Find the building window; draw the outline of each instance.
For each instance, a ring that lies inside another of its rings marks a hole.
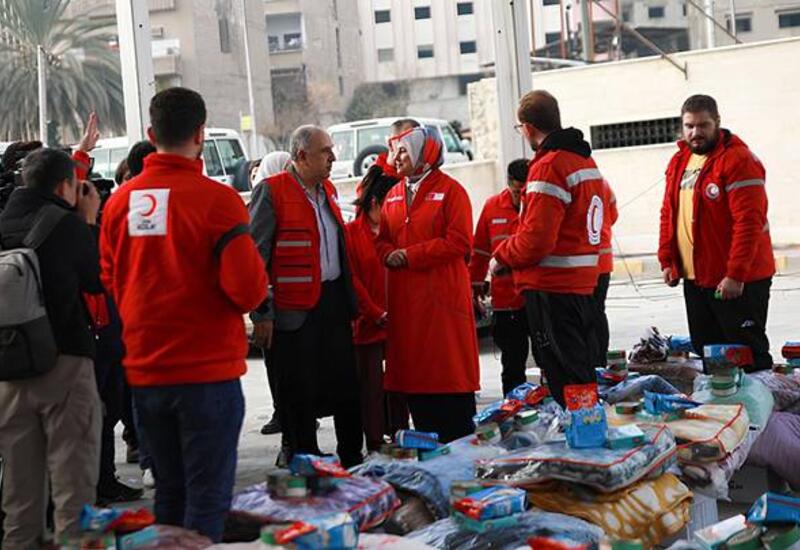
[[[431,19],[431,11],[430,6],[420,6],[414,8],[415,19],[420,20],[427,19]]]
[[[302,48],[302,35],[298,32],[293,33],[287,33],[283,35],[284,41],[284,50],[298,50]]]
[[[230,29],[228,20],[227,16],[222,16],[218,18],[219,37],[220,43],[220,49],[221,53],[231,53],[231,42]]]
[[[560,0],[543,0],[543,5],[546,6],[556,5],[560,5]]]
[[[418,48],[418,53],[417,55],[419,59],[434,58],[434,52],[433,45],[419,45]]]
[[[375,22],[376,24],[385,23],[389,23],[391,20],[391,14],[390,10],[375,10],[374,14]]]
[[[651,19],[659,19],[665,17],[665,10],[664,6],[652,6],[648,8],[648,17]]]
[[[474,13],[473,2],[457,2],[457,15],[461,16],[462,15],[469,15]]]
[[[471,54],[476,53],[477,50],[476,41],[465,41],[460,43],[460,54]]]
[[[379,63],[390,62],[394,61],[394,53],[392,48],[381,48],[383,49],[378,49],[377,54]]]
[[[480,81],[483,75],[477,74],[471,75],[459,75],[458,77],[459,95],[466,96],[468,92],[468,86],[470,83]]]
[[[752,18],[748,16],[746,17],[741,17],[737,16],[735,19],[735,25],[737,34],[741,33],[752,32]],[[731,24],[730,17],[726,17],[726,27],[729,33],[731,30]]]
[[[268,36],[268,47],[270,52],[275,52],[279,50],[280,48],[280,43],[279,38],[278,36],[274,36],[270,35],[272,36]]]
[[[545,34],[545,40],[546,44],[550,44],[561,41],[561,33],[559,32],[549,32]]]
[[[606,149],[668,143],[675,141],[680,136],[681,128],[681,117],[676,117],[612,124],[591,126],[591,140],[593,149]]]
[[[779,28],[785,28],[800,27],[800,12],[792,12],[790,13],[782,13],[778,14],[779,22]]]

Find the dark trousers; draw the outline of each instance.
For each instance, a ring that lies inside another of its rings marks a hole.
[[[398,429],[408,429],[408,410],[405,395],[395,392],[385,392],[383,386],[384,341],[369,344],[355,345],[355,349],[361,399],[361,412],[368,451],[378,451],[384,441],[383,436],[387,434],[394,434]]]
[[[714,297],[715,288],[703,288],[688,280],[684,280],[684,295],[690,334],[694,350],[702,356],[704,345],[723,344],[739,344],[749,346],[753,352],[755,364],[751,370],[760,370],[772,368],[773,360],[769,352],[769,343],[766,331],[770,290],[772,278],[744,284],[744,291],[741,297],[733,300],[719,300]]]
[[[540,366],[546,378],[551,394],[560,405],[564,406],[563,390],[566,385],[592,383],[597,381],[592,359],[598,354],[595,350],[595,332],[596,305],[592,296],[534,291],[524,292],[529,323]]]
[[[440,442],[446,443],[473,433],[475,429],[473,417],[476,413],[476,406],[474,393],[440,394],[407,394],[407,399],[415,430],[438,433]]]
[[[122,365],[116,362],[109,364],[95,364],[95,374],[98,392],[103,405],[103,418],[101,436],[100,471],[98,482],[98,490],[102,493],[104,489],[110,487],[116,479],[115,456],[115,441],[114,428],[121,419],[124,411],[124,374]]]
[[[606,313],[606,309],[605,305],[610,282],[610,273],[600,274],[593,295],[596,307],[595,330],[595,346],[596,355],[592,366],[599,367],[606,367],[610,336],[608,319]]]
[[[275,367],[275,362],[272,358],[272,351],[267,349],[262,349],[262,353],[264,360],[268,384],[273,403],[273,410],[277,413],[280,401],[278,389],[278,382],[279,370]]]
[[[494,311],[494,323],[492,331],[493,340],[501,352],[502,371],[501,375],[503,395],[507,395],[512,390],[526,381],[525,370],[530,347],[529,340],[530,336],[526,313],[524,308],[518,310]]]
[[[180,526],[195,530],[218,543],[222,538],[225,519],[231,503],[237,462],[237,447],[244,414],[244,397],[239,379],[224,382],[132,388],[141,430],[140,437],[147,445],[151,453],[157,475],[154,509],[157,523]]]
[[[349,467],[362,462],[363,437],[356,363],[344,281],[340,280],[323,283],[320,299],[316,307],[309,312],[302,326],[294,331],[275,330],[273,357],[280,372],[278,378],[278,391],[280,402],[279,417],[289,449],[295,453],[320,454],[316,432],[316,418],[333,415],[337,441],[337,453],[343,465]]]

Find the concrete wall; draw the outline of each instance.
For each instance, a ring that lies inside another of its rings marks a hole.
[[[677,54],[675,58],[688,66],[688,77],[660,58],[648,58],[533,74],[534,88],[547,89],[559,99],[564,124],[578,127],[588,135],[590,126],[595,125],[678,116],[683,99],[694,93],[709,93],[719,102],[723,126],[729,128],[745,140],[766,166],[772,236],[777,244],[800,243],[800,220],[796,186],[800,154],[794,137],[800,124],[800,110],[797,106],[797,92],[800,88],[800,38]],[[621,209],[621,215],[615,232],[623,253],[653,253],[657,247],[658,218],[663,189],[663,173],[670,156],[676,149],[674,144],[596,151],[594,156],[600,168],[615,189]],[[496,159],[498,116],[515,117],[513,112],[500,114],[497,110],[494,78],[470,85],[470,105],[474,146],[479,158]]]

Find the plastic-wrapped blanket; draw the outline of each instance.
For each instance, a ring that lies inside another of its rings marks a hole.
[[[588,544],[591,549],[596,549],[603,535],[602,529],[583,520],[556,513],[540,512],[527,512],[520,517],[520,521],[513,526],[490,530],[483,533],[475,533],[461,529],[451,518],[441,520],[423,529],[410,534],[407,538],[424,543],[439,549],[510,550],[525,546],[529,538],[536,536],[554,536],[561,535],[580,543]]]
[[[743,466],[760,434],[760,430],[751,429],[740,446],[717,462],[702,462],[680,461],[681,479],[690,486],[693,491],[715,499],[728,500],[728,484],[734,473]]]
[[[695,378],[703,373],[702,361],[698,359],[689,359],[676,362],[666,361],[648,364],[634,363],[629,363],[628,367],[630,371],[639,373],[642,375],[648,375],[652,374],[660,376],[670,383],[682,393],[689,394],[693,391],[693,382]]]
[[[774,400],[774,410],[779,411],[796,412],[800,413],[800,370],[796,370],[793,374],[789,375],[777,373],[769,370],[765,370],[750,374],[748,376],[764,384],[772,393]]]
[[[361,531],[368,530],[382,523],[400,503],[392,486],[387,483],[356,476],[340,479],[336,488],[327,495],[297,499],[272,498],[269,494],[265,483],[252,486],[233,496],[230,515],[235,522],[265,524],[304,520],[335,512],[349,512]]]
[[[560,480],[583,484],[603,492],[617,491],[649,476],[655,477],[665,472],[674,463],[676,450],[675,439],[668,428],[645,426],[646,444],[630,449],[589,448],[583,449],[571,449],[564,440],[518,451],[489,460],[479,461],[476,466],[477,478],[500,481],[519,486],[528,486],[554,480]]]
[[[715,396],[711,388],[711,376],[701,376],[695,379],[694,385],[695,389],[691,399],[700,402],[714,404],[741,404],[745,406],[751,424],[760,428],[765,426],[773,410],[774,400],[772,392],[762,383],[750,375],[744,374],[741,385],[735,394],[728,396]]]
[[[797,466],[800,455],[800,415],[786,412],[777,412],[773,414],[762,433],[753,446],[750,456],[750,463],[756,466],[767,467],[784,479],[791,485],[794,491],[800,491],[800,470]]]
[[[554,484],[552,488],[531,492],[529,498],[534,505],[541,509],[559,512],[584,519],[602,527],[609,537],[620,539],[640,539],[646,547],[653,547],[665,539],[678,533],[689,520],[692,495],[689,489],[672,474],[665,474],[657,478],[643,481],[616,493],[602,494],[570,484]]]
[[[475,436],[468,436],[449,443],[450,453],[425,461],[411,461],[393,460],[383,456],[377,456],[351,470],[354,474],[374,479],[379,479],[403,490],[423,498],[437,519],[449,516],[449,500],[450,486],[453,481],[471,479],[475,477],[475,464],[477,460],[494,458],[506,452],[502,447],[491,445],[477,445]]]
[[[599,396],[608,403],[613,404],[625,401],[631,401],[639,399],[643,396],[645,391],[663,394],[676,394],[680,393],[675,387],[660,376],[656,375],[645,375],[641,376],[629,378],[615,385],[604,385],[599,388]]]

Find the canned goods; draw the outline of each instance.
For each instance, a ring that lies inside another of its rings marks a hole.
[[[761,546],[760,536],[762,531],[761,527],[757,526],[751,526],[734,534],[726,540],[725,547],[729,550],[759,550]]]
[[[788,549],[800,541],[800,526],[795,525],[789,526],[777,526],[769,527],[767,531],[762,535],[761,540],[765,547],[769,550],[784,550]]]
[[[479,441],[483,443],[499,443],[501,439],[500,427],[495,423],[489,423],[476,427],[475,433]]]
[[[622,415],[629,415],[639,413],[642,409],[642,401],[636,401],[634,402],[620,402],[615,405],[615,413]]]

